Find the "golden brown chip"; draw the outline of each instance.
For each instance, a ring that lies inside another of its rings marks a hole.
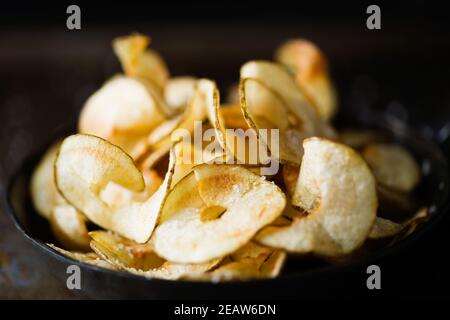
[[[126,75],[132,77],[140,77],[149,80],[161,90],[165,85],[169,77],[169,72],[166,65],[161,57],[153,50],[147,48],[150,43],[150,38],[136,33],[129,36],[116,38],[113,42],[113,49],[120,61]]]
[[[330,119],[336,113],[337,107],[337,100],[335,88],[329,76],[328,65],[326,58],[319,48],[311,42],[304,39],[296,39],[285,42],[277,51],[274,59],[286,66],[295,74],[297,83],[302,89],[317,109],[318,113],[325,119]]]

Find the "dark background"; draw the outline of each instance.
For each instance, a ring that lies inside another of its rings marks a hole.
[[[151,35],[153,47],[163,55],[173,75],[193,74],[218,80],[224,97],[227,86],[238,80],[239,66],[245,61],[258,58],[270,59],[276,47],[287,38],[304,37],[317,43],[329,58],[332,74],[339,91],[342,113],[353,107],[393,110],[419,130],[431,133],[450,121],[450,12],[443,2],[417,1],[328,3],[319,1],[271,2],[244,1],[234,2],[197,1],[193,3],[168,1],[161,3],[128,1],[120,2],[86,2],[54,3],[14,1],[0,4],[0,192],[4,192],[5,183],[26,157],[45,144],[61,129],[73,126],[84,100],[112,74],[121,71],[111,49],[111,39],[135,31]],[[13,227],[2,206],[0,216],[0,298],[48,298],[73,297],[62,284],[56,281]],[[446,230],[449,218],[436,231],[391,263],[399,267],[391,271],[393,283],[387,284],[390,295],[429,297],[448,297],[447,288],[450,284]],[[82,31],[66,30],[66,9],[71,3],[81,6]],[[381,8],[382,30],[366,29],[366,9],[369,4],[378,4]]]

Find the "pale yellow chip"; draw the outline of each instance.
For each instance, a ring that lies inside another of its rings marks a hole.
[[[411,191],[420,181],[420,168],[413,156],[404,148],[398,145],[390,144],[371,144],[364,149],[363,154],[364,158],[371,168],[378,182],[386,187],[405,192]]]
[[[163,107],[164,103],[160,95],[155,89],[150,82],[144,79],[124,76],[116,76],[107,82],[87,100],[81,112],[79,119],[79,132],[99,136],[123,148],[126,152],[133,153],[133,157],[142,154],[141,146],[143,137],[147,137],[150,132],[167,119],[163,111]]]
[[[290,69],[295,75],[297,83],[300,87],[310,99],[320,115],[327,120],[331,118],[336,113],[337,107],[337,102],[336,91],[329,75],[328,64],[325,56],[315,44],[305,39],[296,39],[285,42],[277,50],[275,56],[275,60],[281,63]]]
[[[289,110],[296,119],[302,121],[302,131],[309,136],[322,136],[333,139],[336,135],[334,131],[328,123],[320,117],[316,110],[310,101],[296,84],[294,79],[285,68],[278,64],[266,61],[251,61],[244,64],[241,68],[240,73],[241,81],[248,78],[257,80],[261,82],[268,88],[279,95]],[[242,93],[241,100],[242,102]]]
[[[139,77],[147,79],[156,85],[160,91],[162,90],[167,82],[169,77],[169,72],[165,63],[156,51],[147,48],[150,43],[150,38],[136,33],[129,36],[116,38],[113,42],[113,49],[120,61],[126,75],[133,77]]]
[[[256,240],[265,245],[285,249],[291,252],[300,253],[313,253],[319,255],[332,257],[348,254],[356,249],[364,242],[372,227],[376,217],[377,201],[375,180],[366,164],[356,152],[348,147],[328,140],[317,138],[311,138],[304,141],[305,151],[296,190],[293,199],[293,204],[301,207],[310,213],[305,217],[295,218],[290,226],[282,227],[267,227],[257,235]]]
[[[256,175],[243,167],[227,165],[200,165],[194,168],[194,174],[190,174],[178,183],[171,191],[164,206],[159,225],[151,239],[158,254],[170,261],[182,263],[200,263],[224,256],[235,251],[249,241],[259,229],[275,220],[281,213],[285,205],[285,196],[277,186]],[[219,216],[214,219],[204,219],[202,212],[211,207],[222,207],[225,211]]]
[[[162,184],[152,196],[142,202],[134,201],[126,205],[116,207],[110,206],[100,199],[100,193],[109,183],[113,182],[134,192],[140,192],[144,190],[145,184],[143,177],[131,158],[119,148],[100,138],[92,136],[78,134],[66,138],[61,145],[55,164],[55,174],[57,187],[65,198],[75,207],[85,214],[88,219],[103,228],[116,232],[125,237],[140,243],[146,242],[152,233],[170,187],[172,177],[175,167],[175,159],[172,151],[168,170]]]

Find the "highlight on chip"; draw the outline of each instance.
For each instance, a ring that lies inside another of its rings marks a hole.
[[[265,245],[277,248],[282,248],[294,253],[313,253],[321,256],[334,257],[348,254],[358,248],[364,242],[372,227],[375,220],[377,208],[377,201],[375,180],[366,164],[354,150],[341,144],[318,138],[311,138],[304,141],[305,150],[296,189],[292,200],[293,204],[302,208],[309,213],[306,217],[295,218],[291,225],[282,227],[267,227],[257,235],[256,240]]]
[[[79,120],[79,132],[99,136],[121,147],[128,152],[133,151],[142,138],[147,135],[162,122],[167,118],[161,108],[163,102],[149,82],[143,79],[132,78],[123,76],[116,76],[110,80],[105,84],[87,100],[81,112]]]

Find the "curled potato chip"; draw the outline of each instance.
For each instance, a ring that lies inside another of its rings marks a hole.
[[[136,242],[128,240],[110,232],[100,231],[90,232],[92,238],[91,247],[96,253],[104,259],[120,269],[128,272],[150,278],[160,278],[173,280],[192,275],[203,273],[212,268],[219,263],[221,259],[217,259],[203,264],[178,264],[172,263],[161,258],[154,252],[152,247],[149,243],[145,244],[137,244]]]
[[[199,165],[194,168],[194,173],[187,176],[176,185],[169,194],[160,218],[160,222],[151,239],[157,254],[171,261],[182,263],[200,263],[224,256],[235,251],[249,241],[259,229],[270,223],[280,215],[285,205],[285,197],[278,187],[242,167],[225,165]],[[205,219],[205,215],[212,206],[222,208],[214,218]]]
[[[87,222],[84,216],[72,206],[67,204],[65,205],[60,205],[53,208],[50,218],[50,224],[54,235],[64,247],[70,250],[75,250],[86,251],[89,247],[90,237],[88,236],[88,232],[86,224]]]
[[[378,182],[386,187],[405,192],[411,191],[420,181],[420,170],[419,166],[412,155],[405,149],[399,145],[387,144],[371,144],[364,149],[363,156],[372,170]]]
[[[157,126],[167,118],[161,107],[164,103],[150,83],[144,79],[133,78],[124,76],[116,76],[106,83],[87,100],[81,112],[79,120],[79,132],[99,136],[123,148],[126,152],[141,153],[141,145],[143,137],[147,137],[151,130]]]
[[[297,83],[312,101],[318,112],[323,118],[328,120],[335,114],[337,107],[337,103],[336,92],[332,82],[329,76],[328,65],[326,58],[319,48],[311,42],[303,39],[296,39],[285,42],[276,52],[275,60],[288,67],[295,74]]]
[[[140,192],[144,190],[145,184],[142,174],[136,167],[132,159],[118,147],[98,137],[78,134],[67,137],[61,145],[55,164],[55,177],[57,186],[61,193],[72,205],[85,214],[89,220],[106,229],[116,232],[125,237],[140,243],[146,242],[152,233],[169,189],[175,166],[175,159],[172,151],[168,170],[162,184],[154,194],[144,201],[134,201],[126,205],[115,207],[108,206],[100,197],[101,192],[111,181],[134,192]]]
[[[241,81],[242,108],[246,119],[250,127],[254,129],[257,135],[270,150],[273,156],[279,159],[280,162],[288,163],[294,165],[299,165],[303,154],[302,143],[303,139],[310,135],[304,129],[301,121],[292,116],[282,98],[274,91],[268,87],[262,82],[256,79],[252,79],[248,78]],[[278,129],[278,137],[274,139],[271,135],[261,135],[262,129],[268,130],[266,132],[272,134],[272,129]]]
[[[59,143],[54,143],[46,152],[36,167],[31,177],[30,188],[33,204],[38,213],[45,218],[49,219],[55,206],[67,204],[63,197],[57,191],[54,181],[54,163],[59,146]]]
[[[153,50],[147,48],[150,43],[150,38],[137,33],[129,36],[116,38],[113,42],[113,49],[120,61],[126,75],[133,77],[140,77],[149,80],[157,86],[161,90],[163,89],[169,77],[169,72],[167,67],[162,58]]]
[[[296,85],[295,81],[286,69],[275,63],[264,61],[250,61],[243,65],[240,71],[241,81],[248,78],[257,80],[269,89],[276,93],[286,106],[291,114],[296,120],[305,134],[312,136],[323,136],[329,138],[335,138],[336,135],[334,131],[318,114],[300,88]],[[241,104],[243,97],[245,100],[245,95],[242,95],[242,82],[241,85]],[[275,113],[271,111],[271,116]]]
[[[81,262],[111,270],[117,270],[117,268],[113,265],[99,257],[96,253],[92,252],[86,253],[69,251],[58,247],[52,244],[48,243],[47,245],[54,250],[70,258]]]
[[[299,206],[310,213],[305,217],[295,218],[290,226],[282,227],[268,227],[264,229],[257,235],[256,240],[264,245],[285,249],[292,252],[301,253],[310,253],[330,257],[345,255],[358,248],[365,240],[372,227],[376,216],[377,204],[376,188],[375,181],[369,169],[363,160],[354,150],[341,144],[318,138],[310,138],[304,141],[305,154],[304,154],[296,191],[292,200],[293,204]]]

